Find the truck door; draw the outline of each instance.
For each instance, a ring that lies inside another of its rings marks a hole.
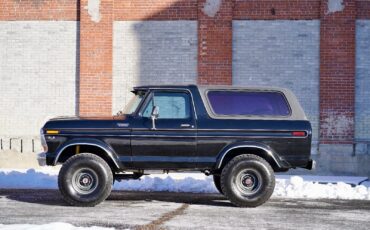
[[[196,123],[194,107],[191,93],[187,90],[175,89],[158,89],[151,91],[140,111],[136,121],[132,129],[132,137],[131,141],[132,153],[132,162],[135,168],[152,169],[171,169],[190,168],[195,167],[196,141]],[[155,106],[159,109],[158,116],[155,120],[153,126],[153,121],[151,117],[153,109]]]

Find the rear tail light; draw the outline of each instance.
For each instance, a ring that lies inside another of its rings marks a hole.
[[[306,132],[304,131],[293,131],[292,134],[292,136],[298,137],[302,137],[306,136]]]

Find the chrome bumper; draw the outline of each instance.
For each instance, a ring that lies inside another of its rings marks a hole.
[[[314,170],[316,167],[316,161],[312,160],[310,160],[306,166],[305,168],[309,170]]]
[[[46,166],[46,154],[43,152],[44,153],[40,153],[37,155],[37,159],[39,166]]]

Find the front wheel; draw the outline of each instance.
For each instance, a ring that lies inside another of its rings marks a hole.
[[[274,190],[275,184],[275,178],[273,170],[269,163],[259,156],[248,154],[244,154],[234,157],[223,169],[221,175],[221,187],[224,194],[234,205],[241,207],[256,207],[266,202],[271,196]]]
[[[105,200],[109,195],[112,189],[113,177],[112,172],[108,164],[103,159],[96,155],[89,153],[81,153],[70,158],[64,163],[59,173],[58,182],[59,189],[65,201],[71,205],[78,206],[94,206]]]

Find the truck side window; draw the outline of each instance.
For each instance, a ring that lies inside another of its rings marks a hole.
[[[158,119],[186,119],[191,117],[190,110],[191,107],[190,102],[190,97],[188,93],[182,92],[154,92],[153,96],[145,108],[142,116],[149,118],[152,110],[154,106],[159,106],[159,115]]]
[[[218,115],[245,116],[289,116],[291,113],[290,108],[285,97],[282,93],[278,92],[264,91],[266,92],[256,91],[209,91],[207,95],[211,106],[214,113]]]

